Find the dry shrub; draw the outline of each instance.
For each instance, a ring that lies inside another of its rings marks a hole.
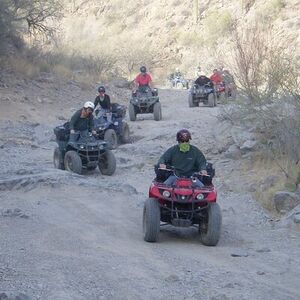
[[[207,37],[212,39],[216,39],[219,37],[226,35],[231,32],[234,22],[232,17],[229,11],[225,10],[221,10],[223,11],[212,11],[203,21],[204,28],[207,33]]]
[[[266,151],[267,155],[271,157],[285,175],[288,182],[297,182],[298,175],[292,171],[298,163],[300,159],[300,72],[300,67],[298,59],[292,54],[296,51],[293,47],[294,38],[274,30],[271,26],[265,27],[257,24],[250,28],[246,28],[242,31],[236,30],[233,39],[233,53],[232,70],[239,84],[242,96],[240,105],[235,107],[235,113],[231,120],[241,122],[247,126],[255,127],[260,134],[260,139]]]
[[[155,58],[155,54],[150,48],[147,44],[145,44],[142,38],[135,38],[131,37],[130,41],[132,42],[128,43],[129,38],[124,36],[115,51],[118,59],[117,62],[118,62],[117,67],[119,70],[119,74],[130,80],[133,79],[133,75],[139,72],[140,65],[146,65],[149,71],[153,65],[154,66],[156,62]]]
[[[39,66],[36,64],[32,63],[25,58],[19,57],[12,57],[8,59],[8,63],[13,70],[18,73],[24,76],[25,78],[32,79],[36,78],[40,72]]]
[[[265,3],[257,9],[257,15],[261,22],[270,22],[270,20],[276,19],[278,16],[280,12],[285,6],[285,2],[282,0],[270,0]]]

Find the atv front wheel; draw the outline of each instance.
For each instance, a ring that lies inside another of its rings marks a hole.
[[[144,240],[148,242],[156,242],[158,238],[160,229],[160,209],[159,205],[158,200],[157,200],[153,198],[148,198],[145,203],[144,205],[143,214],[143,228]]]
[[[154,119],[154,120],[159,121],[162,119],[161,105],[160,102],[156,102],[154,105],[153,109]]]
[[[131,103],[129,105],[129,109],[128,107],[130,121],[136,121],[136,114],[134,105]]]
[[[210,107],[214,107],[215,105],[215,97],[213,93],[210,93],[208,96],[208,106]]]
[[[201,238],[203,244],[209,246],[215,246],[218,242],[220,237],[222,218],[220,206],[216,203],[210,203],[207,209],[207,214],[206,218],[203,223],[202,222],[199,226],[199,230]]]
[[[125,143],[129,143],[130,139],[129,134],[130,136],[130,132],[128,124],[124,122],[122,125],[122,132],[120,137],[120,141],[125,144]]]
[[[60,150],[59,151],[59,147],[56,147],[54,151],[53,160],[54,166],[57,170],[58,169],[64,170],[65,169],[64,164],[64,162],[62,154]]]
[[[193,101],[193,95],[191,94],[190,93],[188,98],[189,106],[190,107],[194,107],[195,105]]]
[[[103,175],[107,175],[109,176],[113,175],[116,169],[116,160],[114,155],[112,151],[110,150],[106,150],[105,153],[102,154],[99,160],[98,165],[100,171]]]
[[[116,149],[118,145],[118,140],[117,135],[114,129],[109,129],[105,131],[104,137],[104,141],[108,143],[108,144],[111,149]]]
[[[79,174],[83,173],[82,172],[82,162],[80,157],[76,151],[71,150],[67,152],[66,153],[64,159],[64,165],[66,170],[72,172]]]

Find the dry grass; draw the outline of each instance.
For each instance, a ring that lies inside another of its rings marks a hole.
[[[10,66],[15,72],[20,74],[26,78],[33,79],[37,77],[41,71],[38,64],[31,63],[28,59],[20,57],[12,57],[8,58],[7,62]]]

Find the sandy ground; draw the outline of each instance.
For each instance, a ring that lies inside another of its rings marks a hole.
[[[83,91],[77,86],[60,90],[47,101],[47,81],[42,86],[45,97],[33,100],[34,94],[15,109],[19,95],[15,99],[8,93],[9,87],[1,88],[0,155],[1,159],[0,196],[0,291],[10,295],[25,294],[31,299],[55,300],[106,299],[292,299],[300,299],[299,277],[300,273],[300,231],[278,225],[247,192],[247,184],[242,178],[242,169],[239,162],[226,159],[214,149],[225,147],[229,137],[225,125],[216,117],[222,108],[188,108],[187,91],[175,90],[160,90],[163,120],[155,122],[152,115],[138,115],[137,122],[129,122],[132,143],[119,146],[114,152],[117,159],[117,172],[111,177],[101,175],[98,170],[80,176],[53,169],[52,156],[55,145],[52,128],[64,122],[63,117],[68,118],[84,99],[93,96],[91,92]],[[207,247],[200,243],[197,230],[192,228],[186,229],[162,227],[159,243],[147,243],[143,241],[142,228],[142,210],[154,172],[153,165],[167,148],[175,143],[175,132],[182,127],[190,128],[193,136],[192,142],[204,152],[207,158],[215,164],[217,174],[215,181],[218,191],[218,201],[222,209],[223,221],[221,238],[217,247]]]

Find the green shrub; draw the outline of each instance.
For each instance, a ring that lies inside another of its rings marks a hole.
[[[230,12],[225,10],[226,11],[214,11],[209,14],[203,21],[204,29],[209,37],[213,38],[217,38],[226,35],[228,35],[231,31],[233,27],[234,22]]]

